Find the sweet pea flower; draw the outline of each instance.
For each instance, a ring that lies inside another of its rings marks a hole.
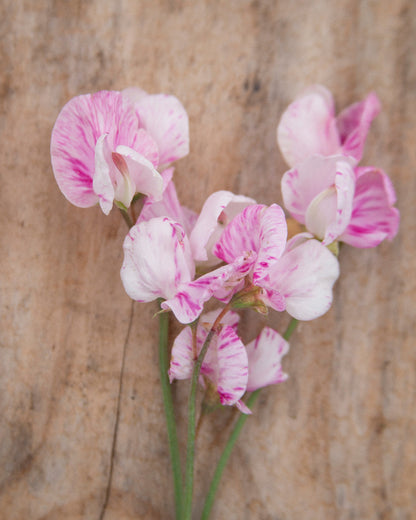
[[[334,101],[331,93],[324,87],[320,85],[315,85],[303,92],[284,112],[277,128],[277,142],[284,157],[289,166],[294,167],[309,157],[316,154],[326,156],[337,155],[341,154],[350,157],[355,164],[361,160],[366,137],[372,121],[380,111],[380,103],[376,94],[372,92],[362,101],[351,105],[335,117]]]
[[[221,404],[230,406],[235,405],[242,413],[252,413],[241,400],[246,391],[253,391],[259,388],[285,381],[288,376],[282,372],[281,359],[289,351],[289,345],[276,331],[266,326],[257,338],[251,342],[245,347],[237,333],[237,328],[239,317],[235,312],[229,312],[222,318],[219,333],[214,335],[209,346],[201,367],[200,381],[203,386],[211,386],[217,393]],[[171,382],[175,379],[191,379],[195,362],[202,348],[210,330],[221,309],[202,315],[197,326],[196,337],[196,346],[193,345],[193,336],[191,327],[185,327],[174,341],[169,372],[169,377]]]
[[[160,200],[162,196],[163,180],[156,168],[180,158],[187,154],[189,149],[188,122],[186,112],[178,100],[173,96],[149,95],[142,91],[135,99],[129,92],[101,91],[96,93],[77,96],[69,101],[62,109],[53,128],[51,142],[51,152],[53,171],[59,187],[69,201],[78,207],[91,207],[98,202],[105,215],[110,212],[114,202],[128,208],[135,194],[142,193],[156,200]]]
[[[293,218],[305,225],[306,229],[322,241],[325,246],[336,240],[345,242],[353,246],[363,248],[374,247],[386,238],[391,240],[397,232],[400,218],[398,210],[392,206],[396,200],[394,189],[390,180],[384,172],[373,167],[360,167],[353,169],[349,160],[340,156],[323,157],[316,155],[310,157],[284,174],[281,185],[284,203]]]
[[[274,204],[269,207],[258,205],[248,207],[228,225],[214,249],[214,254],[230,265],[246,256],[249,273],[239,285],[229,288],[225,285],[215,292],[215,297],[227,302],[240,291],[244,302],[251,293],[255,297],[254,303],[262,311],[261,303],[278,311],[286,310],[296,319],[309,320],[319,317],[329,309],[332,301],[332,287],[339,275],[339,263],[331,252],[319,242],[307,236],[300,240],[296,236],[286,244],[287,227],[283,211],[278,205]]]
[[[165,300],[161,305],[164,310],[172,310],[178,320],[182,323],[190,323],[196,319],[202,311],[205,303],[213,296],[214,292],[228,284],[238,284],[246,275],[249,269],[245,259],[228,266],[224,266],[194,280],[195,272],[195,264],[193,259],[189,240],[181,224],[167,217],[157,217],[149,220],[136,223],[130,230],[123,243],[124,258],[121,270],[121,278],[127,294],[137,302],[148,302],[161,298]]]

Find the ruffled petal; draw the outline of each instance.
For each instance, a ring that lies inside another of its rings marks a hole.
[[[256,279],[261,279],[268,268],[284,251],[287,234],[287,227],[283,211],[278,205],[274,204],[269,207],[262,205],[252,205],[236,216],[226,228],[215,246],[213,251],[216,256],[227,263],[231,263],[237,259],[249,253],[255,253],[257,258],[254,269]]]
[[[329,308],[332,302],[332,288],[339,275],[339,264],[334,255],[324,246],[316,240],[308,240],[284,253],[278,262],[271,267],[270,278],[272,286],[282,294],[286,301],[286,310],[293,317],[300,320],[312,320],[324,314]]]
[[[361,102],[355,103],[343,110],[338,116],[336,121],[342,147],[342,151],[345,155],[353,157],[358,163],[362,157],[366,137],[372,121],[378,114],[381,108],[380,102],[376,94],[372,92]]]
[[[124,177],[129,179],[134,187],[133,193],[142,193],[156,201],[161,200],[163,192],[163,180],[160,174],[154,167],[152,163],[142,155],[134,150],[125,146],[118,146],[116,149],[116,153],[124,159],[127,170],[126,172],[122,172]],[[117,165],[121,171],[122,169],[121,165],[117,164]],[[125,205],[129,207],[130,203]]]
[[[171,384],[174,379],[180,380],[191,379],[195,360],[192,345],[192,329],[189,327],[185,327],[179,334],[174,341],[172,348],[170,366],[168,373]]]
[[[59,187],[67,199],[76,206],[83,207],[89,207],[95,205],[98,201],[98,197],[93,189],[93,179],[95,167],[95,146],[100,136],[108,134],[107,143],[110,150],[114,150],[119,143],[133,148],[136,142],[138,126],[138,120],[130,102],[122,97],[121,92],[103,91],[94,94],[81,95],[70,100],[62,109],[53,128],[51,142],[51,152],[53,171]]]
[[[124,254],[124,259],[121,271],[121,276],[125,290],[132,299],[142,302],[151,301],[159,297],[168,299],[173,297],[181,285],[190,281],[194,275],[194,265],[191,254],[189,243],[182,226],[169,218],[159,217],[146,222],[142,222],[132,227],[123,244]]]
[[[116,176],[116,169],[112,159],[111,152],[108,146],[107,139],[107,134],[104,134],[98,138],[95,150],[95,172],[93,176],[93,190],[98,196],[100,206],[103,212],[108,215],[112,208],[115,194],[114,187]]]
[[[236,195],[231,192],[223,190],[214,193],[209,196],[204,204],[200,214],[190,235],[190,240],[191,246],[195,260],[200,263],[205,262],[205,266],[212,266],[219,263],[219,259],[215,257],[212,251],[213,247],[220,238],[225,228],[237,214],[244,210],[248,205],[256,203],[253,199],[244,196]]]
[[[281,361],[283,357],[289,350],[289,343],[276,331],[266,326],[257,338],[246,345],[248,360],[248,372],[247,391],[253,391],[266,386],[279,383],[285,381],[288,376],[282,371]]]
[[[246,349],[233,328],[229,326],[224,326],[219,334],[217,342],[217,351],[218,367],[217,380],[213,381],[217,388],[220,398],[222,405],[235,405],[245,393],[248,379],[248,361]]]
[[[142,96],[135,104],[137,113],[140,120],[140,126],[146,130],[157,143],[159,150],[159,161],[161,165],[168,164],[189,154],[189,124],[187,114],[183,106],[176,97],[162,94],[152,95]]]
[[[388,176],[381,170],[370,167],[357,169],[357,178],[351,219],[347,228],[339,239],[355,247],[364,248],[375,247],[385,239],[391,240],[397,233],[400,220],[400,215],[398,210],[392,206],[396,199],[394,189]]]
[[[305,225],[305,215],[310,204],[319,194],[335,185],[335,178],[339,163],[349,163],[349,160],[340,155],[330,157],[316,156],[310,157],[295,168],[286,172],[283,176],[281,184],[284,205],[293,217],[301,223]]]
[[[308,90],[292,103],[289,106],[283,114],[277,128],[277,142],[286,161],[292,167],[302,162],[310,156],[316,154],[327,156],[338,153],[340,149],[340,144],[334,112],[334,105],[331,93],[324,86],[316,85]]]

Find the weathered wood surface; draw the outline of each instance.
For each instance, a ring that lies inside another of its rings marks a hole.
[[[119,279],[125,225],[115,210],[107,219],[98,208],[84,210],[71,206],[58,191],[50,167],[49,142],[53,122],[66,100],[80,93],[137,85],[151,92],[173,93],[181,99],[191,118],[191,154],[177,165],[176,179],[181,201],[197,211],[208,194],[220,188],[245,193],[267,204],[280,200],[280,179],[286,168],[275,144],[275,126],[285,106],[307,85],[320,81],[333,91],[339,108],[363,97],[369,90],[376,90],[385,109],[374,122],[363,163],[380,165],[393,177],[402,216],[401,230],[395,241],[367,251],[344,247],[341,260],[342,276],[336,287],[334,308],[323,318],[300,326],[284,365],[291,378],[286,384],[265,391],[245,429],[224,476],[213,515],[217,519],[356,519],[412,520],[416,509],[415,195],[416,191],[416,3],[411,0],[381,1],[169,1],[16,1],[2,0],[0,22],[1,182],[1,323],[0,518],[6,520],[173,519],[173,498],[157,365],[157,328],[152,305],[130,304]],[[229,410],[205,425],[198,444],[196,514],[232,416]],[[183,439],[185,432],[186,383],[175,389]],[[282,329],[285,319],[273,313],[269,322]],[[258,332],[259,322],[251,319],[245,331]]]

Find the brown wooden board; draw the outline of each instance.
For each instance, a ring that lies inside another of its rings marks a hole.
[[[52,127],[61,107],[74,95],[105,89],[119,89],[135,85],[153,93],[175,93],[190,114],[191,154],[176,165],[175,178],[181,202],[198,211],[208,194],[222,188],[246,194],[263,203],[281,202],[280,179],[287,168],[275,144],[276,125],[283,110],[308,84],[323,83],[333,92],[339,109],[376,90],[384,109],[374,122],[367,143],[363,164],[373,164],[385,169],[394,181],[403,222],[396,240],[367,251],[344,247],[341,253],[341,280],[336,284],[334,305],[324,318],[300,326],[292,338],[290,352],[283,363],[290,381],[264,391],[225,471],[212,518],[245,520],[415,519],[416,501],[415,197],[416,189],[416,3],[411,0],[221,1],[94,0],[90,1],[2,0],[0,7],[0,132],[1,181],[0,466],[0,518],[6,520],[173,519],[173,496],[158,372],[156,306],[131,303],[119,280],[125,224],[115,210],[106,218],[98,208],[82,209],[70,205],[56,187],[50,163],[49,146]],[[233,415],[231,409],[214,415],[204,426],[197,444],[195,519]],[[182,445],[185,434],[187,383],[174,385]],[[256,316],[245,319],[244,333],[254,338],[261,324]],[[281,331],[288,319],[273,312],[267,321]]]

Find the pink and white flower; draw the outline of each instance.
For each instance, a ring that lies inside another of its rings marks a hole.
[[[326,245],[336,240],[345,242],[356,247],[365,248],[377,246],[384,239],[392,239],[397,232],[400,218],[398,210],[392,206],[396,200],[394,189],[390,180],[384,172],[373,167],[360,167],[353,169],[348,160],[340,156],[323,157],[316,155],[308,158],[302,163],[285,173],[282,179],[282,192],[284,203],[290,214]]]
[[[351,105],[335,116],[334,100],[331,93],[324,87],[320,85],[315,85],[306,90],[290,105],[283,114],[277,128],[277,140],[281,151],[287,163],[292,167],[302,162],[312,155],[316,154],[326,156],[337,155],[341,154],[352,158],[354,163],[358,163],[362,157],[366,137],[372,121],[380,111],[380,103],[376,93],[371,93],[362,101]]]
[[[69,201],[80,207],[89,207],[99,203],[104,213],[109,214],[114,201],[128,208],[136,193],[143,193],[156,200],[160,200],[163,188],[163,181],[156,168],[186,155],[189,149],[188,122],[185,110],[176,98],[172,96],[142,94],[134,103],[131,95],[113,91],[102,91],[94,94],[81,95],[70,100],[60,112],[52,132],[51,147],[52,164],[55,177],[62,192]]]
[[[310,320],[320,316],[328,310],[332,301],[332,287],[339,275],[339,263],[331,252],[316,240],[304,239],[293,239],[286,244],[287,227],[282,209],[275,204],[269,207],[258,205],[248,207],[229,224],[214,249],[215,254],[230,265],[245,256],[249,265],[249,273],[243,282],[231,288],[224,287],[214,293],[217,298],[227,301],[237,292],[242,290],[248,282],[262,291],[256,295],[256,299],[260,299],[264,304],[278,311],[287,310],[294,318],[302,320]]]
[[[222,320],[219,334],[214,334],[201,367],[200,378],[201,384],[205,386],[210,385],[217,391],[221,404],[235,406],[244,413],[252,413],[241,400],[246,391],[252,391],[271,384],[275,384],[287,380],[287,375],[282,372],[281,359],[289,351],[289,345],[276,331],[267,327],[263,329],[259,336],[245,347],[237,333],[237,328],[239,317],[235,312],[228,312]],[[169,377],[171,382],[175,379],[191,379],[195,362],[202,348],[210,330],[221,309],[202,315],[197,327],[195,347],[193,343],[193,336],[191,327],[185,327],[177,337],[174,342],[169,372]]]

